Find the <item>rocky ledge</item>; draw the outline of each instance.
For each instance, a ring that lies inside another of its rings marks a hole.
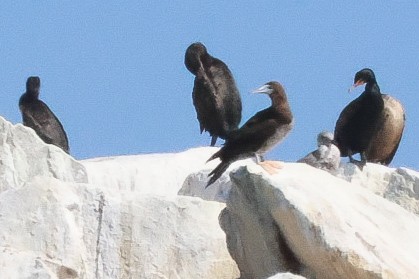
[[[394,169],[368,163],[363,172],[350,164],[342,164],[336,176],[300,163],[285,163],[277,174],[271,175],[250,160],[238,161],[212,186],[205,189],[207,174],[218,162],[205,164],[206,159],[218,149],[209,147],[193,149],[179,153],[111,157],[77,161],[56,147],[43,143],[32,130],[20,125],[13,125],[0,117],[0,254],[1,278],[242,278],[419,278],[419,240],[416,236],[419,229],[419,173],[405,168]]]

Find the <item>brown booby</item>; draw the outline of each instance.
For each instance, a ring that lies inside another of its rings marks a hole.
[[[214,146],[218,137],[225,139],[230,132],[237,129],[241,119],[242,106],[239,92],[237,88],[232,74],[226,64],[220,60],[209,55],[206,48],[203,44],[198,42],[190,45],[187,49],[185,55],[185,66],[191,73],[195,75],[194,86],[192,96],[197,115],[197,118],[200,124],[200,132],[208,131],[212,137],[211,146]]]
[[[317,139],[317,143],[318,149],[308,154],[303,158],[298,160],[297,162],[304,163],[323,170],[331,171],[335,171],[339,168],[340,160],[340,152],[338,148],[334,145],[333,140],[333,134],[330,132],[324,131],[319,133]]]
[[[208,161],[218,158],[222,161],[208,176],[211,177],[207,184],[207,187],[216,181],[228,167],[232,163],[237,160],[255,156],[258,164],[263,159],[262,156],[285,138],[285,137],[291,130],[293,126],[293,117],[283,86],[277,82],[272,81],[267,83],[253,92],[255,93],[264,93],[269,95],[272,103],[270,107],[257,113],[251,118],[239,129],[230,133],[226,140],[225,144],[220,150],[210,157]]]
[[[374,74],[372,70],[365,68],[355,74],[353,88],[366,83],[365,90],[361,95],[346,106],[341,113],[336,123],[334,135],[334,140],[340,151],[342,157],[349,156],[351,162],[357,164],[362,168],[368,160],[366,152],[370,147],[373,142],[374,135],[377,133],[380,120],[384,107],[384,102]],[[352,154],[360,153],[361,158],[360,162],[353,159]]]
[[[40,78],[36,76],[32,76],[27,79],[26,86],[26,92],[20,97],[19,106],[22,116],[23,124],[28,127],[34,129],[38,136],[46,143],[55,145],[61,148],[67,153],[69,153],[69,146],[67,136],[60,121],[43,101],[39,100],[40,82]]]

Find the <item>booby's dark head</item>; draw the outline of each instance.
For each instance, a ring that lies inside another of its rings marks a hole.
[[[322,131],[324,132],[319,133],[317,137],[317,143],[318,147],[322,145],[330,146],[332,144],[334,136],[331,132],[326,131]]]
[[[185,55],[185,65],[188,70],[195,75],[197,75],[200,69],[205,65],[206,65],[210,57],[205,46],[201,43],[197,42],[192,44],[187,48]]]
[[[283,105],[288,103],[284,88],[283,87],[280,83],[275,81],[272,81],[265,84],[259,88],[253,91],[253,93],[261,93],[268,94],[272,101],[273,105],[277,105],[278,106]]]
[[[285,97],[285,91],[281,84],[275,81],[272,81],[265,84],[259,88],[251,92],[256,93],[262,93],[270,95],[276,94],[279,95],[284,95]]]
[[[28,78],[26,84],[26,89],[27,93],[28,93],[36,97],[38,97],[39,93],[40,85],[40,78],[36,76],[32,76]]]

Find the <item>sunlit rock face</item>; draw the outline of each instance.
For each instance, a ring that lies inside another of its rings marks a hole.
[[[267,174],[260,166],[250,165],[238,169],[231,174],[232,184],[226,207],[220,215],[220,224],[227,236],[227,243],[230,253],[237,263],[241,273],[241,278],[266,278],[280,272],[288,271],[310,278],[415,278],[419,273],[417,262],[419,254],[419,240],[416,236],[419,229],[419,219],[416,213],[418,173],[407,169],[395,169],[369,164],[362,173],[355,169],[350,164],[342,166],[340,177],[336,177],[328,173],[302,164],[288,163],[274,175]]]
[[[251,159],[235,162],[211,187],[205,188],[209,173],[219,162],[205,162],[218,149],[209,147],[195,148],[179,153],[107,157],[77,161],[57,147],[43,143],[34,131],[19,124],[13,125],[0,117],[0,256],[1,278],[236,278],[244,279],[252,278],[326,278],[416,278],[419,273],[419,239],[417,235],[419,228],[419,173],[405,168],[395,169],[368,163],[362,172],[352,164],[341,164],[340,169],[332,174],[301,163],[284,163],[280,169],[267,171]]]
[[[87,174],[84,166],[70,156],[54,145],[46,144],[36,135],[35,131],[20,124],[13,125],[0,116],[0,192],[13,188],[17,188],[23,185],[26,181],[30,181],[33,177],[38,176],[52,177],[67,182],[87,182]]]
[[[175,154],[156,154],[93,159],[79,162],[55,146],[44,144],[32,130],[19,124],[14,126],[0,117],[0,262],[1,278],[224,278],[237,278],[239,274],[236,264],[228,253],[224,233],[218,225],[218,215],[225,205],[218,202],[206,201],[196,197],[181,196],[177,193],[188,175],[205,167],[205,161],[217,148],[199,148]]]

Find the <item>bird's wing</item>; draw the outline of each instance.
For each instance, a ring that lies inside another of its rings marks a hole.
[[[62,125],[58,119],[49,108],[46,104],[40,101],[36,104],[37,108],[31,110],[27,109],[21,109],[23,117],[23,121],[25,125],[34,129],[42,140],[47,143],[56,145],[62,148],[67,152],[69,151],[68,141],[67,136],[64,130]]]
[[[237,88],[234,78],[227,65],[223,61],[216,59],[213,59],[213,64],[208,70],[207,74],[211,78],[213,87],[215,91],[216,100],[216,104],[217,108],[222,115],[223,125],[224,125],[223,129],[227,132],[238,128],[241,118],[242,107],[240,94]]]
[[[304,157],[298,160],[297,162],[301,163],[305,163],[309,165],[315,166],[318,162],[321,157],[319,150],[316,150],[308,154]]]
[[[335,138],[337,133],[338,135],[340,131],[350,122],[353,117],[357,112],[359,110],[359,106],[357,104],[359,99],[355,99],[344,108],[340,114],[335,126]]]
[[[257,151],[265,144],[266,138],[270,137],[274,135],[278,128],[278,122],[274,119],[267,119],[256,124],[250,125],[245,125],[238,130],[232,132],[232,136],[228,138],[224,146],[226,153],[239,154],[253,153]]]
[[[228,139],[234,141],[236,137],[241,137],[244,135],[242,134],[247,134],[251,133],[256,130],[261,130],[263,127],[263,125],[268,125],[269,123],[274,124],[276,124],[276,120],[275,122],[272,115],[270,115],[270,110],[266,109],[261,111],[260,111],[250,118],[240,129],[233,131],[228,135]],[[268,120],[273,120],[273,122],[272,121]],[[262,120],[265,119],[265,121]]]
[[[217,117],[216,108],[216,104],[214,96],[214,92],[213,87],[209,81],[205,77],[195,78],[193,93],[192,92],[193,103],[197,114],[197,118],[200,124],[200,128],[201,134],[205,130],[211,131],[213,126],[214,118]]]

